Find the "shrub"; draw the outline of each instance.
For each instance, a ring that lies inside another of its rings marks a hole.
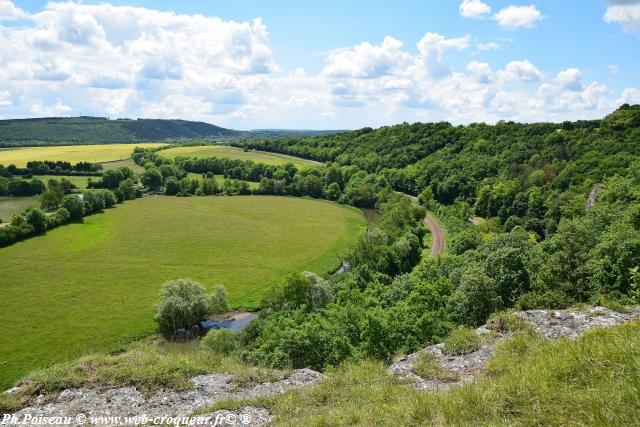
[[[186,335],[190,335],[191,327],[203,318],[207,311],[208,307],[208,303],[204,288],[200,283],[192,281],[189,279],[178,279],[180,280],[170,281],[163,284],[160,293],[160,301],[156,308],[155,320],[158,324],[159,330],[166,338],[172,339],[177,337],[181,333]]]
[[[45,214],[41,209],[31,208],[26,211],[25,216],[26,222],[33,227],[35,233],[41,233],[47,230],[47,218]]]
[[[457,373],[445,369],[441,367],[435,355],[427,351],[423,351],[417,354],[416,359],[413,365],[413,372],[420,377],[426,380],[433,379],[445,382],[455,382],[460,378]]]
[[[219,354],[228,355],[238,346],[238,338],[235,332],[228,329],[219,329],[217,330],[211,330],[201,341],[201,346],[205,349]]]
[[[84,204],[80,197],[76,195],[68,195],[63,198],[62,202],[62,206],[67,210],[70,216],[70,219],[74,220],[78,220],[84,216]]]
[[[487,320],[487,328],[494,331],[503,333],[507,332],[528,331],[532,329],[531,324],[524,319],[510,312],[496,312]]]
[[[229,311],[227,299],[228,294],[226,288],[222,285],[216,285],[213,290],[209,297],[209,303],[208,308],[211,313],[224,313]]]
[[[482,242],[482,237],[475,229],[471,229],[471,228],[460,233],[454,237],[451,246],[451,253],[458,255],[470,250],[478,248]]]
[[[461,355],[473,352],[481,348],[481,338],[474,330],[460,326],[459,328],[452,330],[444,341],[444,346],[443,353],[449,355]]]
[[[462,276],[459,285],[449,299],[449,308],[456,319],[461,323],[472,326],[478,326],[484,323],[491,313],[495,311],[500,305],[500,299],[496,292],[496,282],[479,269],[472,267],[465,271]]]

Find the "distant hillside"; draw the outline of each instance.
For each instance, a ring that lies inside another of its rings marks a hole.
[[[0,147],[35,145],[96,144],[118,143],[183,139],[227,138],[240,136],[241,132],[224,128],[206,123],[180,120],[140,119],[135,120],[125,119],[112,120],[100,117],[75,117],[71,118],[43,118],[4,120],[0,121]]]

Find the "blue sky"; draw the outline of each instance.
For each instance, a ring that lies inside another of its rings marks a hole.
[[[446,120],[456,123],[505,120],[532,121],[599,117],[624,102],[640,103],[640,0],[559,0],[504,1],[500,0],[344,1],[124,1],[69,3],[0,0],[0,109],[0,118],[87,114],[117,117],[177,117],[205,121],[236,128],[352,128],[404,122]]]

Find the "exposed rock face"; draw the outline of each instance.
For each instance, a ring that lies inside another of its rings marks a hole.
[[[442,351],[445,345],[441,344],[433,345],[413,354],[403,357],[388,368],[389,372],[412,382],[415,387],[421,390],[430,391],[447,389],[461,384],[472,379],[484,370],[487,362],[493,354],[496,344],[510,336],[510,334],[497,334],[482,326],[475,331],[486,337],[480,349],[474,352],[458,356],[447,356]],[[620,313],[601,307],[595,307],[584,311],[578,311],[572,312],[560,310],[533,310],[515,313],[530,323],[536,332],[545,338],[552,339],[563,337],[574,338],[586,330],[596,327],[609,327],[640,318],[640,307],[636,307],[628,313]],[[442,368],[458,374],[459,380],[452,382],[444,382],[434,379],[424,379],[412,372],[418,353],[428,352],[434,355]]]
[[[585,209],[588,210],[592,209],[594,207],[597,200],[598,195],[600,191],[603,187],[603,184],[599,183],[597,183],[593,185],[593,186],[586,202]]]
[[[79,414],[90,416],[108,416],[131,417],[145,415],[150,418],[166,416],[185,416],[200,408],[205,407],[222,398],[248,398],[275,393],[282,393],[290,389],[309,386],[324,378],[324,374],[308,369],[299,369],[275,382],[262,383],[248,388],[240,388],[232,382],[234,376],[225,374],[213,374],[197,376],[190,381],[195,385],[193,389],[185,391],[161,390],[150,396],[146,396],[134,387],[126,387],[104,390],[98,390],[86,388],[65,390],[54,400],[48,403],[40,403],[22,410],[15,414],[19,419],[23,419],[26,414],[48,416],[66,416],[74,418]],[[248,407],[238,411],[219,411],[210,415],[214,418],[219,415],[218,425],[230,425],[233,423],[219,424],[223,421],[237,419],[237,425],[263,425],[271,420],[270,415],[265,409]],[[241,415],[250,423],[241,423]]]

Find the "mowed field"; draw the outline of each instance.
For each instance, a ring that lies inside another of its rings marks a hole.
[[[235,147],[220,145],[209,145],[205,146],[179,147],[172,148],[157,152],[161,156],[173,159],[178,156],[203,158],[212,157],[226,158],[244,160],[250,160],[255,162],[259,162],[271,165],[279,165],[287,163],[293,163],[297,168],[314,167],[320,166],[321,163],[305,159],[274,153],[264,152],[255,150],[246,152],[239,148]]]
[[[225,284],[233,307],[253,307],[267,288],[282,281],[290,272],[306,270],[323,273],[338,267],[343,256],[365,228],[365,219],[359,210],[320,200],[268,196],[202,197],[179,198],[158,196],[129,201],[105,212],[84,218],[84,223],[74,223],[51,230],[46,235],[32,238],[0,249],[0,293],[3,305],[0,315],[0,390],[32,370],[58,361],[71,359],[92,351],[111,351],[134,339],[154,332],[153,311],[161,284],[170,279],[191,278],[210,288],[216,284]]]
[[[159,147],[167,144],[155,143],[145,143],[141,144],[115,144],[93,145],[55,146],[14,148],[0,149],[0,164],[7,166],[14,163],[17,167],[25,167],[28,161],[42,161],[46,160],[61,161],[67,161],[73,164],[84,161],[87,162],[98,163],[122,160],[130,158],[134,148],[137,146],[148,148]]]

